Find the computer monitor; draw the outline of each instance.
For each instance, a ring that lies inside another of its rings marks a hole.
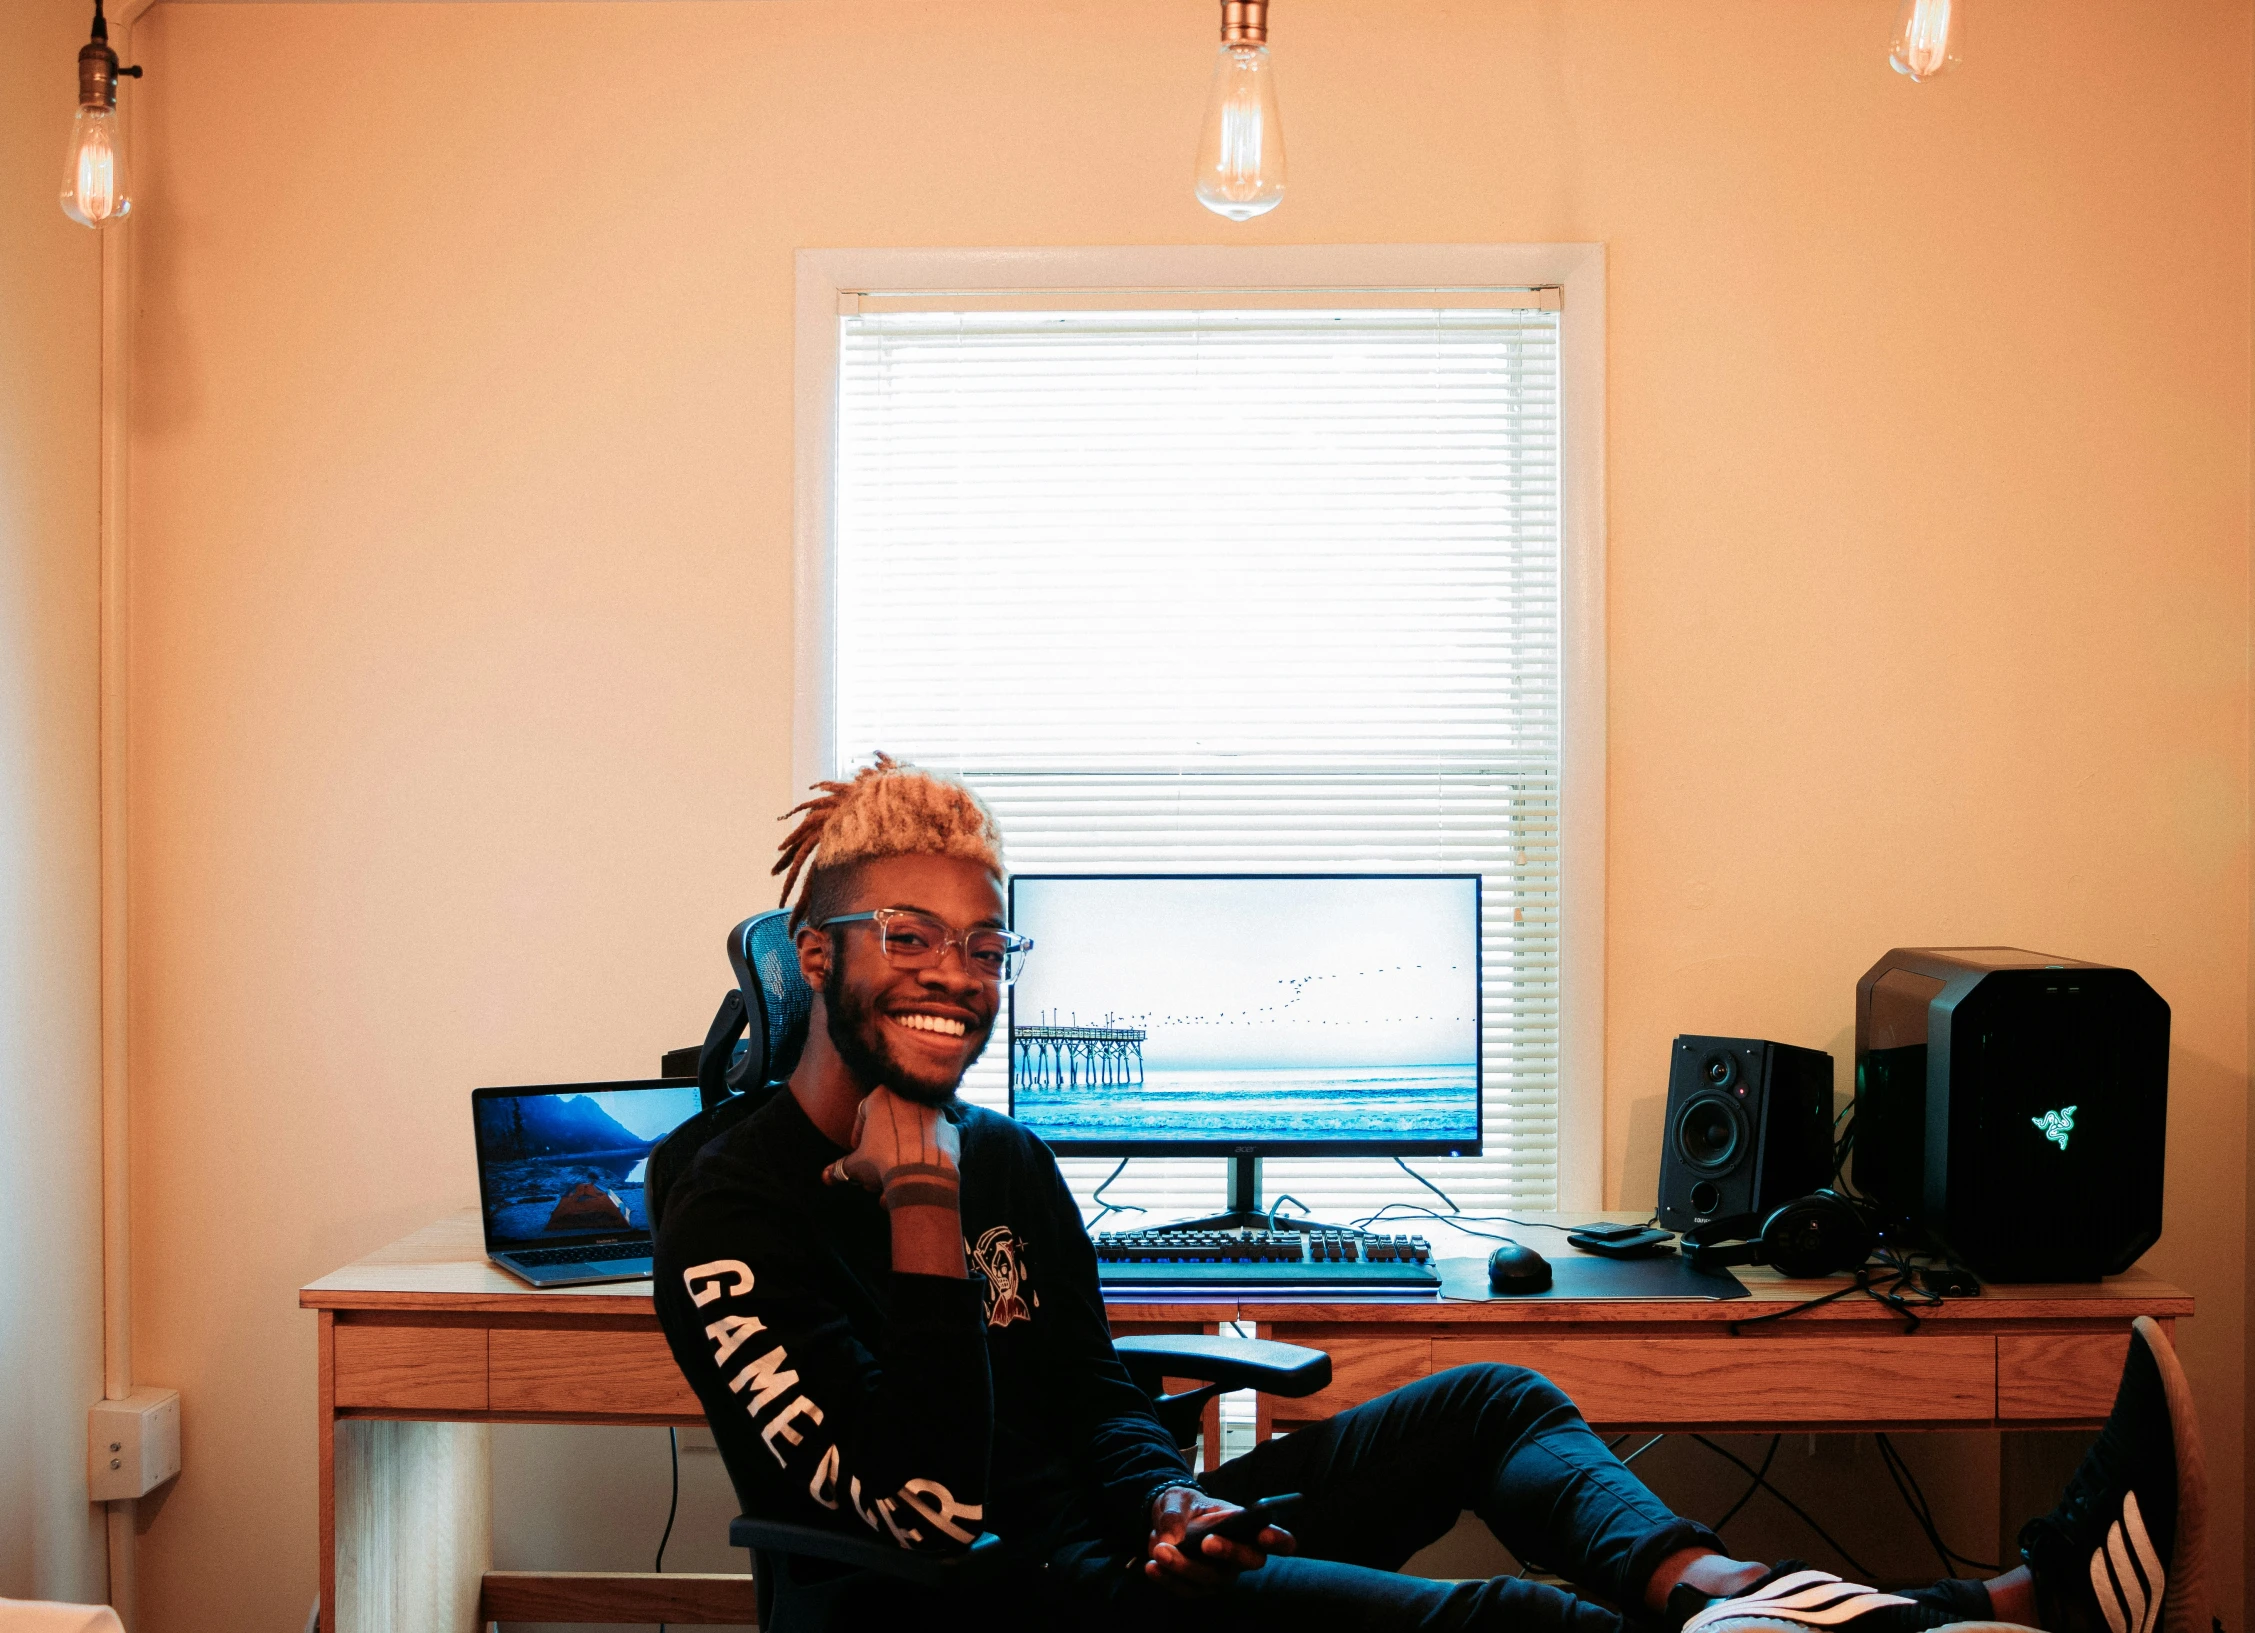
[[[1011,925],[1036,943],[1010,996],[1010,1114],[1063,1155],[1479,1155],[1482,1137],[1480,877],[1476,874],[1018,875],[1011,881]]]

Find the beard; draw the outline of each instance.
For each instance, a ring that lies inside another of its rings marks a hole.
[[[942,1082],[912,1074],[891,1052],[881,1015],[845,983],[842,960],[833,962],[823,988],[828,1036],[849,1071],[866,1089],[882,1085],[910,1101],[937,1107],[954,1101],[961,1076]],[[977,1035],[977,1043],[966,1063],[966,1069],[979,1058],[991,1034],[991,1024]]]

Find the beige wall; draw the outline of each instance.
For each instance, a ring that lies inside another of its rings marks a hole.
[[[8,1239],[0,1254],[0,1595],[100,1599],[106,1588],[101,1512],[86,1501],[85,1410],[102,1396],[97,741],[99,254],[94,234],[64,219],[56,200],[72,107],[73,63],[90,11],[77,0],[17,0],[0,10],[0,361],[0,1075],[0,1204]]]
[[[1466,0],[1409,13],[1382,0],[1296,0],[1276,16],[1294,190],[1273,218],[1233,229],[1194,207],[1186,183],[1213,22],[1207,0],[1002,5],[991,0],[772,0],[772,4],[162,5],[147,20],[133,646],[135,1192],[140,1371],[185,1390],[186,1472],[143,1539],[151,1630],[295,1625],[313,1588],[312,1331],[293,1286],[474,1196],[462,1099],[472,1083],[647,1071],[660,1047],[697,1037],[720,982],[719,933],[767,889],[764,860],[789,784],[792,250],[805,245],[1604,240],[1611,249],[1611,853],[1608,1190],[1650,1195],[1664,1042],[1676,1029],[1740,1030],[1848,1050],[1854,977],[1891,944],[1998,940],[2135,965],[2176,1007],[2171,1230],[2150,1262],[2204,1301],[2183,1342],[2218,1446],[2241,1444],[2247,982],[2251,28],[2244,0],[2122,10],[2099,0],[1987,0],[1962,77],[1917,89],[1886,71],[1877,0]],[[2238,1606],[2239,1461],[2217,1458],[2228,1606]]]

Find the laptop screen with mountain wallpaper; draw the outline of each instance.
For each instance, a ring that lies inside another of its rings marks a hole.
[[[605,1233],[648,1230],[643,1181],[648,1154],[658,1141],[700,1108],[694,1081],[649,1081],[479,1090],[472,1096],[482,1203],[488,1244],[551,1243]]]

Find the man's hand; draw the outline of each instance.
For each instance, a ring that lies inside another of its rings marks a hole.
[[[823,1170],[825,1184],[855,1184],[880,1193],[889,1217],[894,1270],[961,1280],[968,1274],[960,1223],[960,1138],[957,1129],[934,1107],[907,1099],[880,1085],[862,1100],[856,1112],[853,1149]]]
[[[1168,1487],[1153,1503],[1144,1574],[1169,1592],[1187,1597],[1214,1593],[1227,1586],[1237,1573],[1260,1569],[1270,1554],[1288,1555],[1296,1550],[1291,1534],[1275,1526],[1264,1527],[1255,1544],[1239,1543],[1211,1534],[1192,1544],[1185,1539],[1192,1520],[1238,1513],[1239,1506],[1186,1486]]]
[[[958,1185],[960,1139],[957,1129],[933,1107],[900,1096],[880,1085],[862,1100],[856,1112],[853,1149],[823,1171],[826,1184],[854,1183],[881,1193],[904,1185],[917,1187],[913,1195],[937,1205],[955,1206],[954,1197],[937,1195]],[[926,1185],[936,1194],[926,1199],[921,1194]]]

